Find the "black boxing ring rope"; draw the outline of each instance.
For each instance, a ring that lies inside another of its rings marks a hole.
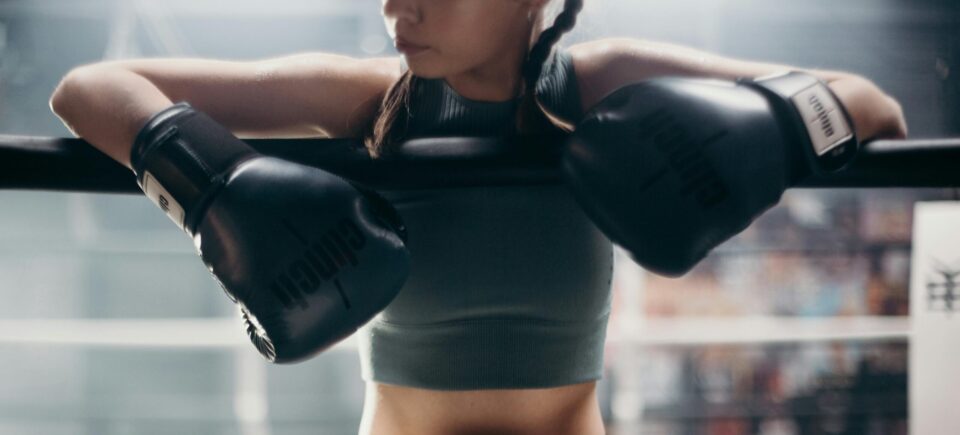
[[[355,139],[248,139],[244,140],[261,153],[317,167],[379,190],[396,190],[508,185],[560,184],[560,147],[555,145],[560,138],[524,138],[511,141],[498,138],[463,137],[411,139],[402,144],[399,152],[380,159],[371,159],[360,141]],[[72,192],[141,194],[131,171],[114,161],[82,139],[0,135],[0,190],[46,190]],[[799,187],[822,188],[960,187],[960,138],[945,139],[876,141],[866,144],[851,166],[835,175],[809,178]]]

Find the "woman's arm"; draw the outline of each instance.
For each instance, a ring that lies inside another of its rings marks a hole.
[[[663,76],[682,76],[731,80],[743,77],[758,77],[793,70],[802,71],[818,77],[826,82],[851,113],[859,138],[866,140],[881,138],[905,138],[908,131],[900,104],[869,80],[858,75],[846,72],[798,68],[790,66],[732,59],[673,44],[615,37],[576,45],[570,48],[580,85],[584,109],[590,108],[611,92],[625,85]]]
[[[106,62],[78,67],[67,74],[52,95],[50,102],[51,108],[70,130],[122,164],[129,165],[130,147],[135,135],[150,116],[177,101],[187,101],[241,137],[277,137],[356,136],[373,116],[384,92],[400,75],[399,59],[356,59],[324,53],[309,53],[279,58],[247,62],[194,59],[148,59]]]

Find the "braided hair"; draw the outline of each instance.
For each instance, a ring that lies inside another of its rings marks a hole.
[[[553,52],[555,46],[564,34],[572,30],[584,5],[583,0],[564,0],[564,7],[551,26],[543,31],[531,49],[522,67],[523,81],[523,95],[515,121],[517,134],[523,135],[546,134],[554,133],[559,130],[548,118],[546,111],[535,94],[536,85],[542,73],[545,63]],[[387,91],[374,121],[368,128],[364,135],[364,143],[371,157],[377,158],[389,152],[405,139],[410,115],[410,102],[411,96],[420,79],[408,70]]]
[[[540,103],[536,95],[536,86],[542,73],[544,65],[562,36],[571,30],[576,25],[577,19],[584,6],[583,0],[565,0],[563,10],[557,17],[552,26],[543,31],[530,51],[522,69],[524,85],[524,95],[517,113],[516,130],[521,135],[528,135],[549,133],[556,130],[555,125],[545,116],[547,111]]]

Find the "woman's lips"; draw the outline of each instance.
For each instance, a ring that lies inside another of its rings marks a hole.
[[[398,51],[407,56],[412,56],[420,53],[427,50],[429,47],[424,46],[420,46],[412,44],[402,39],[395,40],[395,46]]]

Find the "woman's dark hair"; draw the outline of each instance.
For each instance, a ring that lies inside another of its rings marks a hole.
[[[543,31],[530,51],[522,69],[523,79],[523,96],[517,112],[516,123],[516,132],[521,135],[529,135],[556,132],[557,128],[549,119],[535,95],[535,86],[542,72],[545,63],[552,53],[555,46],[562,36],[574,27],[578,16],[583,7],[583,0],[565,0],[564,7],[551,26]],[[419,79],[408,70],[387,91],[373,124],[369,126],[364,138],[364,143],[370,155],[375,158],[387,153],[405,138],[409,116],[410,99]]]

